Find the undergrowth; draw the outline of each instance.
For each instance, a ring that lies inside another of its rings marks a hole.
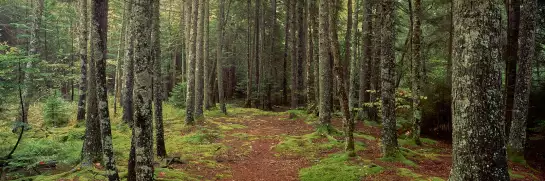
[[[360,180],[364,177],[382,172],[383,168],[359,157],[352,158],[345,154],[333,154],[328,157],[321,160],[317,163],[310,167],[301,169],[299,172],[300,179],[303,181],[328,181],[332,180],[355,181]]]

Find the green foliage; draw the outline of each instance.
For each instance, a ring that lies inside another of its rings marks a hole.
[[[43,117],[46,124],[46,125],[58,127],[59,126],[63,126],[67,124],[69,120],[68,103],[55,93],[51,96],[46,99],[43,110]]]
[[[327,158],[320,160],[317,164],[310,167],[301,169],[299,172],[300,179],[303,181],[327,181],[331,180],[354,181],[360,180],[364,177],[369,175],[376,174],[382,172],[383,168],[377,165],[364,161],[358,159],[362,159],[357,157],[355,161],[359,161],[359,164],[353,162],[350,157],[345,154],[333,154]]]
[[[27,168],[31,168],[37,165],[41,162],[56,161],[59,163],[69,165],[75,164],[79,162],[82,143],[82,141],[72,141],[60,142],[56,140],[46,139],[34,139],[28,140],[20,144],[13,156],[13,158],[9,160],[9,166],[15,168],[22,167]]]
[[[185,108],[186,104],[187,85],[186,81],[182,83],[178,83],[173,89],[171,93],[171,95],[169,99],[169,102],[173,105],[180,108]]]

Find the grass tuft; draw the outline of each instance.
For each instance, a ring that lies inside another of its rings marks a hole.
[[[316,165],[306,168],[301,169],[299,172],[300,179],[303,181],[325,181],[334,180],[353,181],[360,180],[364,177],[369,175],[376,174],[382,172],[383,168],[377,165],[369,163],[365,164],[363,163],[357,164],[353,163],[351,158],[345,154],[332,154],[327,158],[320,160]],[[360,159],[359,157],[354,159]]]

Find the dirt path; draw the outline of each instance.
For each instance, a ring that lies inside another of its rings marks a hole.
[[[277,156],[272,148],[280,142],[280,135],[300,135],[312,132],[312,127],[300,120],[286,120],[280,117],[274,117],[258,116],[237,121],[236,124],[241,124],[248,127],[243,129],[238,129],[228,132],[226,137],[223,141],[224,144],[232,148],[232,152],[227,154],[227,156],[235,159],[228,159],[227,166],[231,168],[232,177],[223,179],[224,180],[249,181],[275,181],[280,180],[287,181],[298,180],[298,171],[304,167],[310,166],[307,160],[302,157],[291,157]],[[249,139],[243,139],[233,136],[235,133],[239,135],[247,134]],[[225,119],[220,121],[224,123],[235,123]]]

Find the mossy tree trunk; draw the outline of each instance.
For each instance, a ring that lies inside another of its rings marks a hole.
[[[204,50],[203,52],[204,29],[204,0],[199,0],[197,19],[196,48],[196,57],[195,82],[195,117],[199,118],[203,116],[204,94],[204,61],[203,56]]]
[[[125,39],[124,55],[123,68],[123,79],[124,83],[122,89],[122,101],[123,111],[122,120],[126,123],[132,126],[133,122],[133,116],[134,112],[133,101],[134,77],[134,62],[133,58],[134,54],[134,37],[135,31],[133,22],[134,18],[133,6],[134,0],[128,0],[126,5],[127,11],[129,15],[127,25],[128,26],[127,31],[127,36]]]
[[[422,59],[421,52],[421,36],[422,30],[421,28],[422,10],[421,0],[414,0],[414,24],[411,44],[412,42],[412,59],[413,61],[411,69],[412,87],[412,108],[413,114],[411,118],[412,120],[412,125],[411,138],[419,145],[421,144],[420,139],[420,126],[421,122],[420,97],[422,67],[421,66]]]
[[[190,31],[189,56],[187,76],[187,85],[186,108],[186,117],[185,122],[190,125],[194,124],[195,105],[196,93],[195,94],[196,87],[195,83],[196,77],[196,72],[197,50],[197,42],[198,24],[199,0],[192,0],[192,10],[191,14],[192,14],[190,22]]]
[[[79,95],[77,115],[77,120],[85,120],[86,109],[87,77],[87,54],[88,32],[88,0],[79,0],[79,9],[78,7],[79,15],[79,21],[78,44],[78,55],[80,59],[81,63],[81,77],[79,87]]]
[[[396,113],[395,90],[395,53],[394,49],[395,35],[395,20],[396,16],[395,9],[395,0],[383,0],[380,6],[382,8],[383,24],[381,28],[382,35],[381,38],[381,74],[381,85],[382,115],[382,153],[384,158],[392,157],[396,157],[398,153],[398,148],[396,126]]]
[[[213,91],[215,80],[214,72],[215,72],[213,64],[217,66],[217,62],[211,60],[209,55],[210,53],[209,49],[210,43],[209,39],[210,34],[209,19],[210,4],[209,0],[206,0],[204,10],[205,11],[204,18],[205,16],[204,23],[204,41],[203,45],[204,51],[203,58],[205,63],[204,74],[205,83],[204,88],[205,93],[204,102],[205,103],[204,107],[208,110],[212,108],[215,104],[214,99],[215,95]]]
[[[319,9],[319,75],[320,78],[319,83],[319,92],[320,96],[319,105],[319,118],[321,126],[329,131],[331,125],[332,99],[332,75],[330,53],[329,40],[328,36],[329,32],[329,23],[328,19],[330,10],[329,9],[329,0],[320,0]]]
[[[152,92],[153,61],[151,51],[152,43],[150,43],[150,37],[152,29],[152,20],[150,16],[152,13],[152,1],[148,0],[135,0],[134,7],[134,24],[133,28],[136,30],[134,39],[135,43],[134,47],[135,83],[134,97],[136,98],[134,102],[135,106],[134,127],[135,154],[136,162],[135,166],[136,178],[137,181],[147,181],[153,179],[153,137]]]
[[[162,104],[163,94],[162,69],[161,71],[161,44],[160,40],[161,36],[160,29],[160,0],[153,0],[153,6],[152,18],[151,23],[153,24],[151,38],[152,53],[154,76],[153,86],[154,92],[153,100],[155,108],[155,112],[154,116],[155,118],[156,148],[156,152],[157,156],[163,158],[167,156],[164,137],[163,118]]]
[[[449,180],[457,181],[466,180],[509,180],[506,157],[506,153],[502,122],[502,97],[500,47],[500,0],[491,1],[473,0],[456,0],[454,4],[454,42],[452,95],[453,99],[452,105],[453,115],[453,150],[452,167]]]
[[[225,0],[220,0],[219,5],[219,17],[218,21],[220,22],[219,26],[217,28],[217,34],[219,42],[217,44],[217,49],[216,47],[217,55],[217,66],[216,68],[218,80],[218,89],[219,99],[220,109],[222,113],[227,114],[227,112],[225,102],[224,80],[224,76],[223,67],[224,66],[223,59],[224,34],[225,18],[225,14],[224,10],[225,6]]]
[[[107,48],[108,5],[108,0],[93,0],[92,2],[91,35],[91,61],[95,63],[96,69],[96,93],[98,104],[98,117],[100,122],[100,126],[102,142],[103,160],[106,170],[106,175],[110,181],[119,180],[119,178],[115,162],[111,131],[108,103],[108,97],[106,83],[106,70]]]
[[[530,90],[532,78],[532,62],[535,58],[535,48],[536,26],[536,12],[537,4],[536,0],[524,0],[521,7],[520,42],[520,52],[518,64],[517,80],[515,90],[514,105],[512,122],[511,124],[508,145],[510,157],[524,157],[524,149],[526,141],[526,124],[528,117],[528,111]]]
[[[363,0],[363,7],[364,5],[363,14],[362,32],[363,36],[362,53],[363,57],[362,61],[359,66],[360,73],[359,86],[359,106],[361,109],[358,114],[359,115],[358,119],[362,120],[366,117],[365,115],[369,116],[369,108],[365,106],[365,103],[370,102],[370,93],[366,91],[371,89],[371,83],[370,79],[371,75],[371,63],[373,60],[373,50],[372,46],[373,38],[373,23],[372,18],[373,4],[372,0]]]

